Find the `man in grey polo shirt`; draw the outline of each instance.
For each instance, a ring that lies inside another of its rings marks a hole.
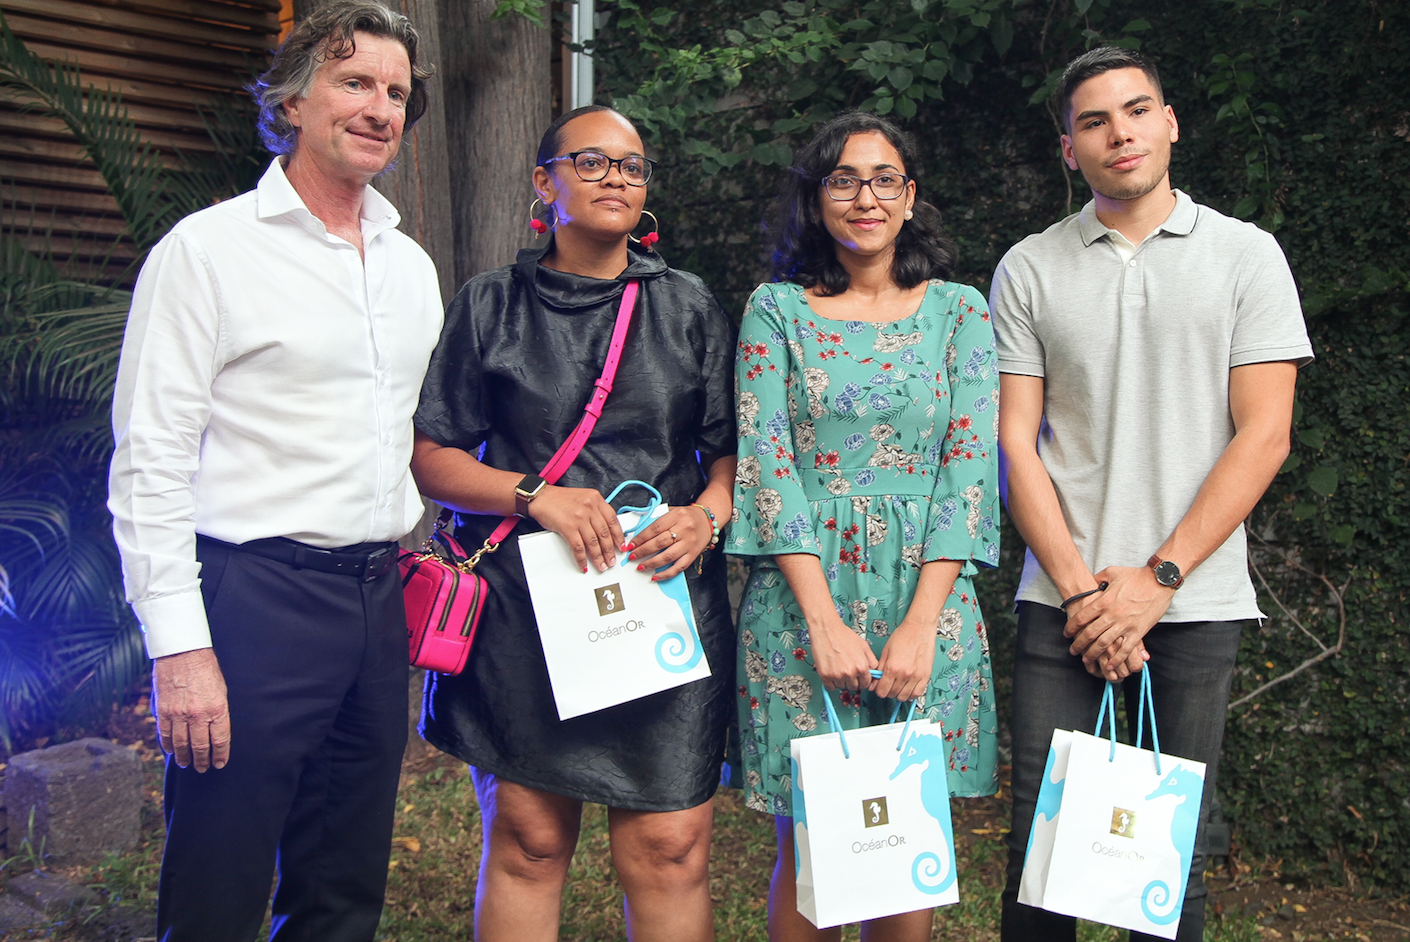
[[[1058,89],[1064,159],[1092,186],[1093,198],[1080,212],[1014,246],[996,269],[991,296],[1001,375],[1000,448],[1007,508],[1029,547],[1020,586],[1013,715],[1013,813],[1002,938],[1008,942],[1075,938],[1075,919],[1018,904],[1016,895],[1052,730],[1094,728],[1104,681],[1126,681],[1127,709],[1134,715],[1137,672],[1150,669],[1163,750],[1208,764],[1200,823],[1177,939],[1201,940],[1204,920],[1204,832],[1241,628],[1261,616],[1247,569],[1243,522],[1287,457],[1296,370],[1312,358],[1295,286],[1280,248],[1269,234],[1201,205],[1170,185],[1168,167],[1179,127],[1152,65],[1131,50],[1103,46],[1071,62]]]

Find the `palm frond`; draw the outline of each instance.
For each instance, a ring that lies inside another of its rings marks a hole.
[[[63,537],[68,527],[68,518],[66,506],[58,501],[48,501],[32,497],[20,497],[5,493],[0,488],[0,534],[6,533],[21,537],[38,552],[43,553],[47,544]],[[47,534],[52,539],[46,540],[42,537]]]
[[[116,613],[113,622],[69,627],[55,653],[68,660],[70,685],[59,706],[58,712],[63,724],[84,725],[99,717],[144,675],[149,666],[140,625],[128,612]]]
[[[62,683],[62,677],[48,654],[48,639],[27,622],[0,613],[0,742],[7,753],[12,751],[17,728],[23,728],[52,707],[56,691]]]
[[[118,204],[134,242],[143,254],[174,222],[191,210],[169,187],[164,162],[152,146],[141,138],[118,93],[91,85],[85,88],[78,66],[70,62],[49,62],[33,54],[13,32],[0,14],[0,87],[13,92],[20,109],[60,119],[91,161]]]
[[[110,406],[130,304],[130,295],[121,292],[121,299],[89,306],[31,315],[27,320],[33,329],[0,342],[0,358],[8,354],[19,381],[28,385],[31,395],[82,403],[86,409],[105,411]]]

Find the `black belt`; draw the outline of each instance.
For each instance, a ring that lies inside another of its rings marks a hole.
[[[370,544],[376,547],[368,550],[338,551],[321,549],[284,538],[269,538],[250,541],[240,544],[225,544],[235,550],[252,554],[291,565],[296,569],[304,568],[322,572],[354,576],[365,582],[371,582],[390,572],[397,563],[397,547],[396,543]]]

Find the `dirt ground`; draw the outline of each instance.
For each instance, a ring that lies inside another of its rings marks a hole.
[[[1283,939],[1292,942],[1319,942],[1326,939],[1395,940],[1410,941],[1410,899],[1365,898],[1343,888],[1319,888],[1285,881],[1278,871],[1281,860],[1273,863],[1244,860],[1235,855],[1232,871],[1226,863],[1208,875],[1210,910],[1217,915],[1242,914],[1257,916],[1263,938],[1270,940]],[[954,822],[956,841],[990,840],[1006,832],[1009,815],[1006,780],[998,798],[963,801],[964,813]],[[992,862],[979,868],[986,883],[1001,884],[1005,855],[1001,854]]]
[[[1367,898],[1344,888],[1321,888],[1286,881],[1278,871],[1280,862],[1252,861],[1235,856],[1232,867],[1222,866],[1210,874],[1210,907],[1215,914],[1256,916],[1263,939],[1296,942],[1349,939],[1410,942],[1410,899]],[[47,939],[57,942],[142,942],[155,937],[150,907],[110,903],[89,908],[80,918],[71,918],[26,930],[0,931],[0,942]],[[978,877],[988,888],[1002,885],[1004,854],[1000,843],[1009,823],[1008,782],[997,797],[956,802],[955,837],[967,846],[960,855],[976,862]],[[160,836],[160,756],[146,698],[117,712],[103,732],[108,738],[136,749],[146,762],[150,773],[144,817],[144,845],[131,856],[154,861]],[[414,739],[404,762],[404,781],[456,763]],[[74,882],[93,883],[101,878],[95,868],[67,868],[58,872]],[[756,848],[738,850],[754,855],[770,852],[766,835]]]

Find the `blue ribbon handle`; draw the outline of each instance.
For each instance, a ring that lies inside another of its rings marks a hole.
[[[1138,727],[1135,747],[1140,748],[1142,744],[1144,720],[1147,710],[1150,714],[1152,739],[1157,775],[1163,774],[1155,710],[1151,688],[1150,671],[1148,666],[1141,671],[1140,704],[1138,711]]]
[[[840,720],[837,715],[832,700],[824,688],[822,692],[828,721],[834,731],[838,733],[840,742],[845,758],[850,759],[850,752]],[[908,733],[918,705],[918,699],[912,699],[903,731],[896,747],[897,751],[901,750]],[[898,700],[887,725],[894,724],[898,718],[902,703]],[[874,678],[879,679],[883,674],[881,670],[873,669],[868,672]]]
[[[646,506],[623,506],[619,512],[636,512],[641,515],[638,524],[633,528],[624,534],[628,540],[649,524],[653,512],[661,502],[661,496],[658,490],[643,481],[633,479],[624,481],[617,486],[606,499],[609,504],[626,488],[632,486],[640,487],[651,493],[651,499]]]
[[[831,698],[825,688],[822,691],[827,717],[830,725],[839,736],[839,740],[844,754],[844,758],[850,759],[850,752],[841,723],[837,715]]]
[[[1115,684],[1107,682],[1104,687],[1102,703],[1094,734],[1100,738],[1104,720],[1108,723],[1110,746],[1109,762],[1114,762],[1116,741],[1115,698],[1114,699]]]

